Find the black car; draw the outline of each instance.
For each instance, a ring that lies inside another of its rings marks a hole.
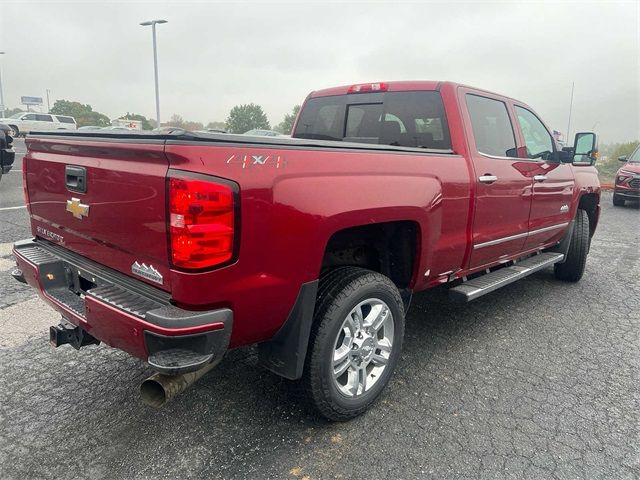
[[[13,138],[9,134],[11,130],[9,126],[0,123],[0,179],[4,173],[8,173],[11,169],[13,165],[15,157],[15,153],[13,149]]]

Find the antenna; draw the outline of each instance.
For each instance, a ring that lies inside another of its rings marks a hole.
[[[569,144],[570,134],[571,116],[572,112],[572,108],[574,92],[575,80],[572,84],[571,94],[570,103],[569,114],[568,119],[567,136],[566,140],[567,144]]]

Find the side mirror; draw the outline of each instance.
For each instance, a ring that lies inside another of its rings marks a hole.
[[[620,156],[619,155],[618,160],[622,162],[626,162],[627,161],[627,157],[625,154],[624,156]]]
[[[573,152],[573,165],[593,165],[596,161],[598,157],[597,138],[596,134],[591,132],[576,133]]]

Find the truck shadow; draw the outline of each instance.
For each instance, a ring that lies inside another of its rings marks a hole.
[[[104,347],[91,347],[77,352],[69,348],[51,351],[44,338],[35,339],[13,352],[0,351],[5,387],[2,402],[13,414],[6,421],[7,434],[0,450],[18,461],[4,467],[6,476],[50,477],[61,471],[62,476],[124,477],[134,474],[150,477],[162,476],[177,464],[183,464],[186,471],[196,476],[251,477],[251,472],[261,472],[261,476],[284,476],[310,456],[329,459],[341,449],[342,438],[357,437],[368,431],[384,429],[380,424],[381,411],[395,412],[392,418],[412,418],[424,408],[413,402],[413,394],[421,395],[434,386],[433,379],[447,374],[449,368],[460,368],[458,354],[494,343],[511,319],[531,309],[542,293],[556,285],[550,272],[541,272],[529,281],[507,287],[469,305],[450,304],[444,288],[417,295],[408,316],[403,354],[396,375],[378,403],[366,414],[345,424],[330,424],[301,406],[299,386],[259,368],[254,348],[245,348],[231,352],[221,364],[173,402],[158,410],[141,405],[137,390],[140,382],[152,372],[141,363],[120,352]],[[67,456],[64,464],[54,459],[61,454]],[[30,443],[39,447],[25,449]]]

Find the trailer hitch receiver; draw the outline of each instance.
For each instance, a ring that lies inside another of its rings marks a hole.
[[[50,326],[50,342],[52,346],[56,348],[65,344],[69,344],[78,350],[82,347],[89,345],[97,345],[101,342],[81,328],[74,325],[68,322],[63,318],[61,322],[56,326]]]

